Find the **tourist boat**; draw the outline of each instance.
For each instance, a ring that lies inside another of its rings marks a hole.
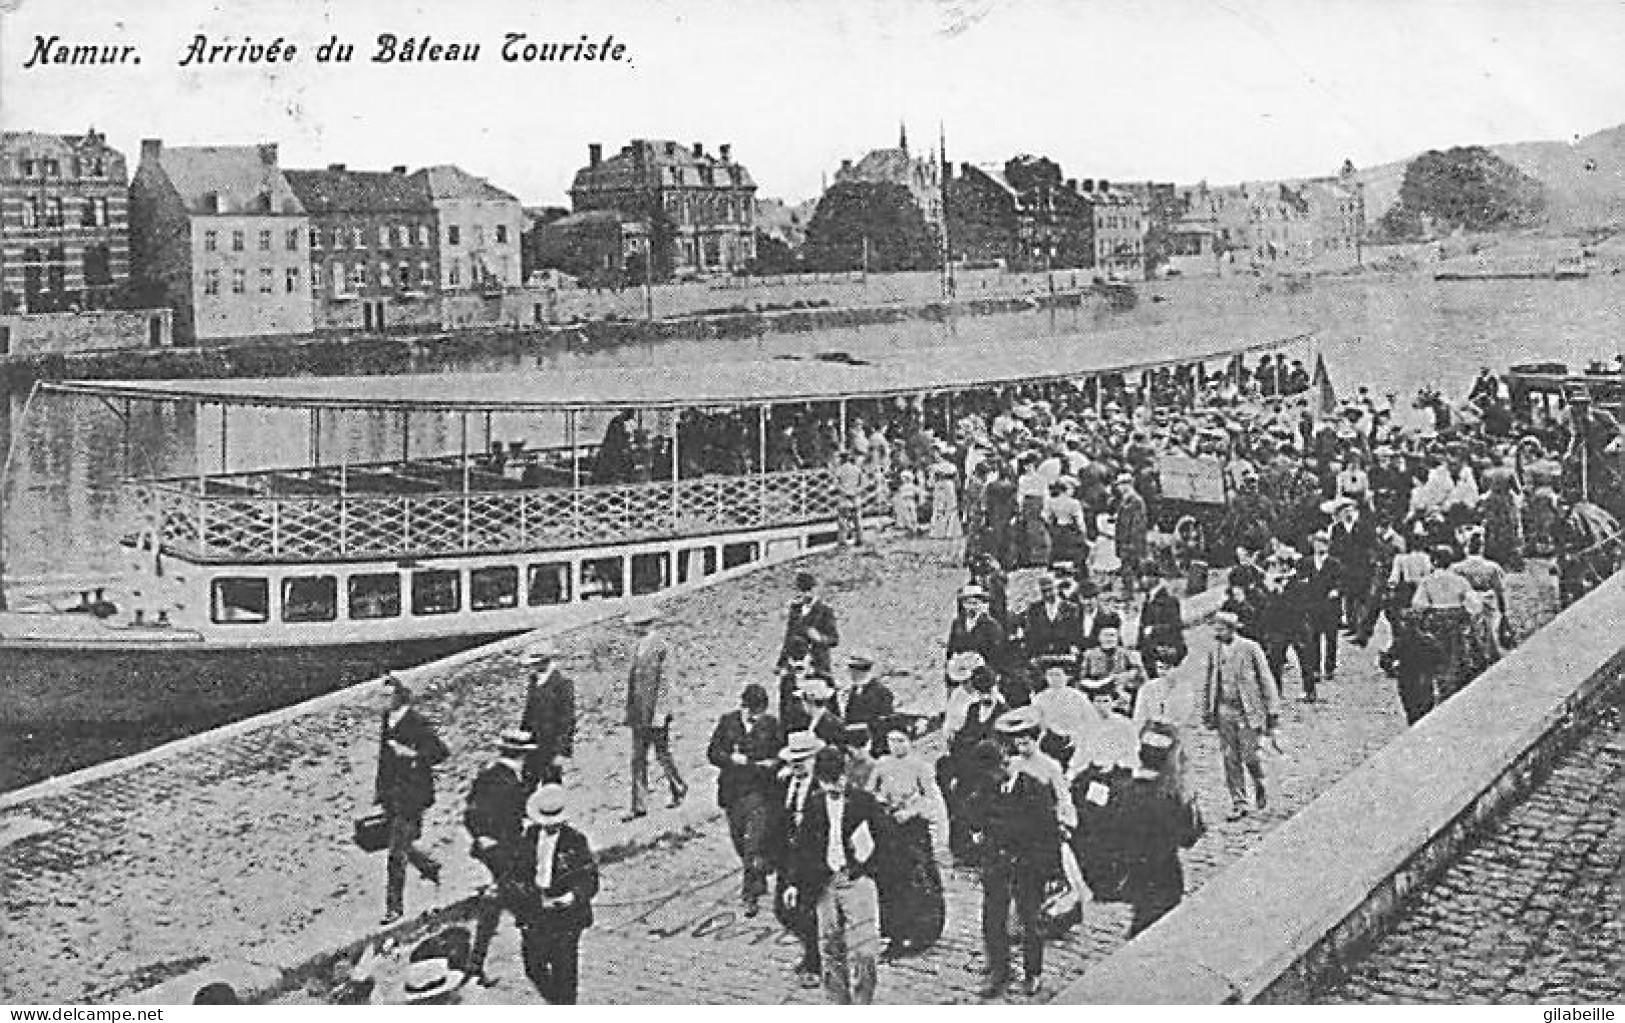
[[[201,435],[206,411],[218,419],[220,464],[227,464],[228,430],[278,410],[309,418],[309,459],[283,467],[129,479],[124,486],[137,524],[122,541],[126,571],[102,589],[11,600],[0,616],[0,726],[221,719],[267,708],[580,614],[693,587],[720,574],[740,573],[836,542],[837,488],[831,468],[773,468],[767,438],[785,417],[810,411],[838,425],[843,444],[849,416],[886,402],[914,402],[938,429],[951,429],[955,395],[994,386],[1082,379],[1276,349],[1303,339],[1242,344],[1194,355],[1176,336],[1158,358],[1127,366],[1110,363],[1081,336],[988,348],[965,346],[840,359],[803,358],[607,370],[175,381],[79,381],[41,384],[29,401],[88,395],[116,410],[143,402],[189,405]],[[600,452],[578,435],[583,418],[614,413],[663,424],[669,470],[643,481],[594,481]],[[324,418],[393,417],[400,422],[400,457],[355,465],[319,452]],[[727,444],[748,453],[729,471],[696,474],[684,459],[682,419],[691,410],[732,410],[737,434]],[[488,458],[491,416],[556,416],[557,442],[504,450],[500,465]],[[413,453],[410,422],[421,416],[450,417],[458,450]],[[891,514],[883,485],[865,492],[866,515]],[[485,446],[469,445],[483,423]]]

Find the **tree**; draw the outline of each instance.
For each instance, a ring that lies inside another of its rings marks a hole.
[[[1501,228],[1531,226],[1540,222],[1544,212],[1544,191],[1541,183],[1481,146],[1456,147],[1445,151],[1430,150],[1407,164],[1399,195],[1399,204],[1383,216],[1383,230],[1393,229],[1398,237],[1412,237],[1420,233],[1423,216],[1447,230],[1489,231]]]
[[[796,255],[786,242],[776,236],[757,230],[755,237],[755,259],[750,266],[749,272],[754,275],[775,275],[795,272],[799,266]]]
[[[803,255],[806,265],[813,270],[842,271],[866,267],[877,272],[932,269],[940,264],[937,239],[907,188],[893,183],[847,182],[835,185],[825,192],[809,221]]]

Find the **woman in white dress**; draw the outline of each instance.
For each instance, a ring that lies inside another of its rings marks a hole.
[[[939,447],[937,460],[930,468],[932,516],[928,534],[931,539],[954,540],[963,537],[956,490],[957,467],[949,460],[947,450]]]

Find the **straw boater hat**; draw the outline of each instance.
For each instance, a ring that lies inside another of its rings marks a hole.
[[[985,667],[985,661],[981,654],[972,651],[963,651],[952,656],[948,661],[946,670],[949,680],[956,683],[962,683],[968,681],[976,670]]]
[[[433,958],[413,962],[408,965],[404,978],[404,998],[407,1003],[423,1003],[450,993],[461,987],[468,977],[465,973],[451,968],[449,960],[445,958]]]
[[[1240,620],[1238,615],[1231,611],[1226,610],[1222,610],[1215,613],[1213,621],[1217,624],[1227,624],[1233,628],[1239,625]]]
[[[779,758],[788,763],[792,763],[810,760],[826,744],[812,732],[806,730],[789,733],[785,747],[779,753]]]
[[[498,750],[503,753],[524,754],[534,752],[539,748],[531,732],[520,729],[510,729],[502,733],[498,741]]]
[[[530,821],[538,823],[550,823],[567,819],[567,806],[566,791],[562,785],[555,783],[541,785],[529,798],[526,804],[526,818]]]
[[[1030,705],[1004,712],[995,722],[995,730],[998,734],[1014,736],[1036,734],[1042,727],[1042,715],[1038,708]]]
[[[557,657],[557,649],[555,644],[550,638],[543,638],[533,642],[523,649],[520,655],[520,664],[528,666],[533,666],[550,662]]]
[[[848,655],[846,661],[849,668],[860,670],[866,670],[873,667],[874,660],[871,654],[861,650],[853,650]]]
[[[799,693],[804,697],[815,701],[828,700],[833,696],[833,688],[827,680],[814,676],[802,680],[798,687]]]
[[[984,601],[988,599],[987,591],[981,586],[972,582],[962,587],[957,594],[960,601],[975,599]]]

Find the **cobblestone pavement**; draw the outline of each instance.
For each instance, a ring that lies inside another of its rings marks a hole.
[[[1619,1003],[1625,1000],[1625,734],[1620,731],[1621,700],[1617,695],[1610,711],[1534,791],[1450,866],[1434,884],[1412,898],[1390,931],[1342,982],[1322,994],[1319,1000],[1330,1003]]]
[[[200,968],[235,962],[288,965],[369,936],[382,906],[383,860],[362,855],[349,843],[350,823],[370,801],[377,732],[371,696],[358,698],[14,806],[0,820],[0,830],[19,837],[0,848],[0,892],[7,926],[0,930],[0,1001],[111,1001]],[[703,746],[715,719],[776,656],[794,566],[783,565],[667,601],[667,627],[682,684],[673,731],[675,749],[695,794],[679,811],[658,810],[632,826],[618,822],[628,800],[628,744],[619,717],[632,632],[619,619],[584,627],[564,638],[565,669],[576,678],[581,715],[574,774],[591,780],[575,807],[597,849],[644,850],[607,869],[603,922],[588,938],[589,974],[583,996],[592,1001],[768,1001],[802,996],[754,956],[736,957],[742,931],[713,914],[732,912],[733,863],[711,795],[713,772],[703,765]],[[811,562],[842,615],[843,645],[872,648],[904,706],[934,709],[940,699],[941,650],[954,590],[964,576],[943,546],[909,540],[858,553],[835,552]],[[1402,728],[1391,684],[1369,667],[1374,655],[1346,649],[1348,669],[1319,706],[1291,704],[1286,719],[1288,754],[1270,813],[1239,824],[1218,824],[1188,858],[1194,885],[1246,850],[1265,829],[1306,803]],[[463,794],[502,729],[518,719],[524,684],[510,653],[475,660],[426,683],[421,700],[453,752],[437,779],[442,798],[427,817],[423,845],[449,867],[441,888],[408,881],[408,913],[455,902],[482,881],[459,822]],[[973,877],[949,880],[949,933],[937,952],[884,972],[888,1000],[945,1001],[967,997],[976,984],[978,903]],[[1051,974],[1060,981],[1118,942],[1126,923],[1117,907],[1093,907],[1082,933],[1053,947]],[[1208,807],[1222,807],[1216,748],[1204,732],[1193,749]],[[512,946],[492,954],[509,968],[509,983],[490,991],[500,1001],[526,998]],[[786,968],[791,954],[763,917],[749,934]],[[1011,592],[1018,607],[1033,583],[1021,578]]]
[[[739,911],[737,862],[719,820],[687,840],[662,845],[605,869],[596,926],[583,937],[582,1001],[592,1003],[820,1003],[823,992],[798,988],[790,972],[799,950],[768,913],[747,921]],[[1209,824],[1208,834],[1186,856],[1188,886],[1192,891],[1254,846],[1268,830],[1290,817],[1404,728],[1392,683],[1374,668],[1376,643],[1367,652],[1344,644],[1343,669],[1316,705],[1298,702],[1294,671],[1290,670],[1283,725],[1286,754],[1269,765],[1274,780],[1271,810],[1234,823],[1222,821],[1225,797],[1214,735],[1197,729],[1191,757]],[[945,876],[948,923],[943,939],[927,953],[881,967],[878,1000],[898,1004],[974,1002],[982,977],[979,885],[973,870],[955,869]],[[1047,997],[1125,942],[1127,907],[1090,903],[1081,926],[1046,948]],[[539,1000],[520,969],[518,935],[506,918],[487,965],[499,986],[488,990],[466,988],[465,1001],[475,1004],[531,1003]],[[1548,576],[1520,576],[1514,585],[1521,626],[1528,630],[1549,615],[1554,597]],[[399,956],[385,959],[375,1002],[400,1001]],[[1192,660],[1197,662],[1211,639],[1205,628],[1193,640]],[[312,994],[286,998],[290,1004],[313,999]]]

